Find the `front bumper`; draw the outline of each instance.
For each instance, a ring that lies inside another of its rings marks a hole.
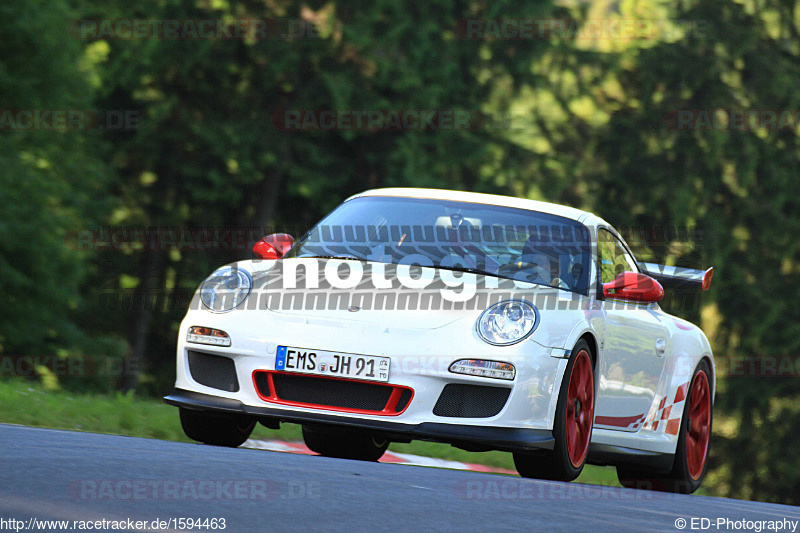
[[[375,430],[410,439],[421,439],[463,444],[472,443],[474,448],[505,449],[552,448],[552,432],[559,387],[567,361],[531,338],[509,347],[489,346],[476,335],[473,325],[479,312],[451,312],[443,325],[431,328],[421,328],[419,315],[397,313],[392,320],[383,320],[364,311],[356,315],[344,311],[345,317],[332,316],[296,315],[273,312],[265,309],[216,314],[195,308],[189,311],[179,330],[175,391],[166,401],[186,408],[236,412],[293,422],[326,423]],[[254,376],[266,372],[276,372],[276,349],[278,345],[389,357],[391,364],[389,385],[412,390],[414,396],[405,408],[392,412],[372,413],[283,404],[267,397],[257,389]],[[462,413],[457,416],[434,411],[446,386],[457,387],[471,386],[500,387],[509,392],[505,403],[495,414],[475,416]],[[237,386],[229,388],[207,386],[195,379],[189,365],[189,351],[228,358],[233,361]],[[514,381],[451,373],[448,367],[456,360],[465,358],[486,359],[513,363],[517,371]],[[191,325],[219,328],[230,335],[232,346],[222,347],[186,342],[186,333]]]
[[[517,450],[552,449],[555,442],[551,430],[454,424],[445,423],[425,422],[417,424],[406,424],[393,421],[364,418],[356,418],[320,412],[302,412],[266,406],[251,406],[236,400],[176,388],[163,400],[168,404],[194,410],[236,414],[243,414],[286,422],[330,424],[357,429],[375,431],[392,438],[404,440],[409,439],[427,440],[462,445],[486,446],[487,448],[512,451]]]

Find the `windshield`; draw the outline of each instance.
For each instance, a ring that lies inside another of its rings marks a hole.
[[[590,240],[587,228],[574,220],[534,211],[482,204],[438,200],[388,197],[359,197],[342,204],[299,240],[287,257],[348,258],[386,263],[409,264],[474,272],[550,286],[583,294],[588,294],[590,263]]]

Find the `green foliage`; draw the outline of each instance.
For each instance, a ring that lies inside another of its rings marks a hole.
[[[101,196],[106,179],[103,162],[94,155],[93,147],[99,140],[88,132],[14,130],[0,132],[0,192],[0,278],[4,281],[0,290],[3,306],[0,328],[0,354],[53,354],[94,342],[75,320],[74,315],[84,302],[78,287],[88,273],[87,256],[70,245],[70,234],[96,217],[108,206]],[[80,66],[81,46],[52,29],[65,28],[73,15],[64,2],[20,2],[6,2],[0,8],[0,31],[4,36],[0,48],[0,110],[83,110],[93,108],[92,94]]]

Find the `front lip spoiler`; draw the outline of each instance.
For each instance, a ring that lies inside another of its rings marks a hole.
[[[300,412],[271,407],[251,406],[236,400],[175,388],[172,393],[164,397],[164,403],[193,410],[241,414],[263,417],[296,423],[321,423],[382,432],[390,436],[395,435],[400,437],[456,444],[472,444],[493,449],[510,451],[544,449],[554,449],[554,439],[551,430],[435,423],[407,424],[391,421],[350,418],[326,413]]]

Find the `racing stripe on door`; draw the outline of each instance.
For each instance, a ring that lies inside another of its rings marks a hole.
[[[635,429],[639,429],[646,419],[646,415],[644,414],[625,417],[597,416],[596,415],[594,425],[597,426],[605,426],[618,428]]]
[[[671,402],[667,403],[667,399],[670,395],[662,397],[657,408],[651,409],[643,428],[654,431],[661,431],[671,435],[677,435],[680,428],[680,424],[689,383],[687,382],[678,387]]]

